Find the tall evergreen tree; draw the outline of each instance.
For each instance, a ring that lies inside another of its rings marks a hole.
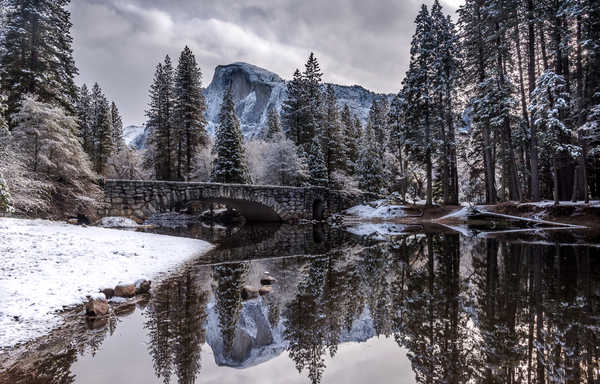
[[[206,104],[202,90],[201,71],[191,50],[186,46],[180,56],[176,73],[174,88],[174,103],[173,110],[176,148],[177,178],[183,180],[189,179],[192,169],[192,161],[202,147],[208,144],[208,136],[206,130],[206,120],[204,115]]]
[[[368,124],[366,129],[362,137],[357,168],[360,189],[366,191],[376,193],[380,193],[385,190],[387,186],[386,169],[381,153],[384,149],[379,146],[372,128],[372,124]]]
[[[319,64],[314,54],[312,51],[305,65],[305,69],[303,73],[298,70],[294,72],[293,80],[288,83],[287,88],[288,94],[283,106],[283,112],[284,130],[287,136],[298,145],[302,145],[307,152],[311,145],[313,137],[317,135],[322,121],[322,93],[321,89],[322,81],[322,75]]]
[[[308,169],[309,173],[309,184],[316,186],[328,186],[329,181],[327,171],[327,165],[322,150],[320,137],[314,137],[308,153],[307,160]]]
[[[72,53],[72,38],[70,32],[71,26],[68,0],[7,0],[6,30],[2,45],[3,55],[0,56],[0,67],[1,89],[8,97],[8,115],[13,114],[19,107],[20,99],[26,94],[38,95],[40,102],[48,102],[61,107],[70,114],[74,114],[77,89],[73,80],[77,72]]]
[[[93,134],[94,116],[92,106],[92,96],[86,84],[83,84],[79,90],[79,93],[76,106],[77,112],[77,117],[79,128],[79,133],[83,143],[83,147],[85,151],[89,156],[93,156],[94,144],[94,132]],[[99,90],[98,86],[95,90]]]
[[[350,174],[355,174],[358,157],[360,134],[360,125],[357,127],[347,104],[345,104],[341,117],[344,145],[346,152],[346,159],[345,170]],[[360,121],[358,121],[359,125]]]
[[[277,139],[282,133],[281,125],[280,123],[279,114],[274,106],[271,106],[268,111],[267,122],[264,133],[263,134],[263,138],[267,141],[272,141]]]
[[[332,175],[336,170],[344,171],[346,166],[346,160],[347,152],[342,135],[342,130],[336,96],[332,85],[328,84],[325,95],[324,110],[321,130],[322,132],[322,142],[323,154],[326,162],[328,178],[331,183]]]
[[[150,100],[146,115],[148,119],[147,126],[150,130],[149,147],[145,155],[144,166],[147,170],[152,170],[158,180],[170,180],[174,178],[174,162],[173,155],[174,143],[173,120],[173,69],[169,56],[167,55],[164,62],[157,65],[153,82],[150,89]]]
[[[402,96],[406,100],[405,121],[408,131],[405,136],[409,139],[407,143],[414,158],[425,164],[427,181],[426,196],[426,204],[431,205],[433,201],[433,154],[436,149],[436,143],[432,129],[433,116],[431,91],[433,87],[433,81],[430,71],[435,43],[431,18],[427,7],[423,5],[416,19],[416,31],[411,44],[411,57],[408,71],[403,82]]]
[[[123,123],[117,106],[114,100],[111,104],[111,112],[112,134],[112,140],[115,153],[116,152],[120,152],[125,145],[123,135]]]
[[[219,125],[217,129],[214,147],[214,151],[217,156],[213,163],[213,168],[211,177],[214,182],[247,184],[251,183],[249,171],[246,164],[245,153],[243,143],[243,138],[238,119],[235,113],[235,105],[233,99],[231,87],[229,87],[224,96],[219,117]]]
[[[303,82],[302,75],[297,68],[293,75],[293,79],[287,83],[287,98],[283,101],[282,110],[282,121],[284,126],[284,130],[288,138],[298,145],[302,144],[303,137],[304,115],[305,97],[303,89]]]
[[[107,100],[103,97],[100,103],[99,111],[96,117],[95,132],[96,138],[95,136],[96,147],[94,152],[95,156],[94,160],[95,164],[95,169],[97,173],[103,175],[105,172],[106,165],[113,152],[115,146],[113,140],[113,130],[111,108]]]

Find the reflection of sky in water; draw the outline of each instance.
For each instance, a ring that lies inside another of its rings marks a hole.
[[[162,379],[156,378],[153,368],[153,361],[147,350],[146,330],[143,326],[145,319],[139,310],[134,313],[121,319],[113,336],[106,338],[101,348],[92,359],[88,352],[73,364],[71,371],[76,377],[76,383],[94,384],[119,383],[135,384],[142,383],[163,383]],[[348,384],[381,383],[392,382],[402,384],[415,382],[414,375],[404,349],[399,348],[393,338],[375,337],[366,342],[358,343],[353,342],[341,344],[334,358],[325,357],[326,367],[321,383],[339,383]],[[306,384],[308,380],[305,373],[299,374],[286,352],[266,362],[253,367],[242,369],[217,366],[210,345],[202,345],[201,368],[197,382],[226,384],[233,383],[292,384]],[[174,376],[170,382],[176,383]]]

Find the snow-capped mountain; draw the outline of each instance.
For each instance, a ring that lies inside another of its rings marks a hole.
[[[209,86],[204,90],[207,106],[206,116],[208,123],[208,132],[213,135],[215,128],[218,124],[218,117],[224,93],[227,87],[231,85],[237,113],[244,136],[250,138],[259,136],[267,120],[268,111],[272,105],[280,112],[284,101],[287,96],[286,81],[276,74],[265,69],[247,63],[238,62],[216,67],[213,78]],[[380,97],[386,97],[391,100],[393,95],[377,94],[357,85],[345,86],[333,84],[334,89],[340,108],[347,104],[353,114],[358,116],[365,124],[373,100]],[[141,133],[130,141],[137,149],[144,148],[148,131],[142,137]],[[127,127],[126,132],[139,132],[139,126]]]
[[[146,141],[148,132],[145,132],[145,125],[133,125],[126,127],[123,131],[123,138],[126,144],[127,145],[136,149],[140,149],[144,148]]]

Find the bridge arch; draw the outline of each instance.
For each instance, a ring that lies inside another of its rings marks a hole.
[[[329,214],[348,208],[350,200],[341,192],[321,187],[296,187],[249,185],[209,183],[153,181],[105,180],[105,205],[100,214],[104,216],[123,216],[130,217],[138,221],[143,221],[154,213],[181,210],[195,202],[212,202],[226,205],[237,210],[250,221],[279,221],[322,220]]]

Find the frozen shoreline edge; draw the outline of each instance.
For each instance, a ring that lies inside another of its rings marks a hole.
[[[215,247],[211,244],[201,240],[139,232],[95,227],[83,227],[55,221],[5,218],[0,218],[0,343],[0,352],[11,349],[43,336],[62,324],[61,311],[84,304],[86,295],[96,294],[100,289],[113,286],[120,282],[132,282],[142,277],[160,280],[187,262],[203,255]]]

